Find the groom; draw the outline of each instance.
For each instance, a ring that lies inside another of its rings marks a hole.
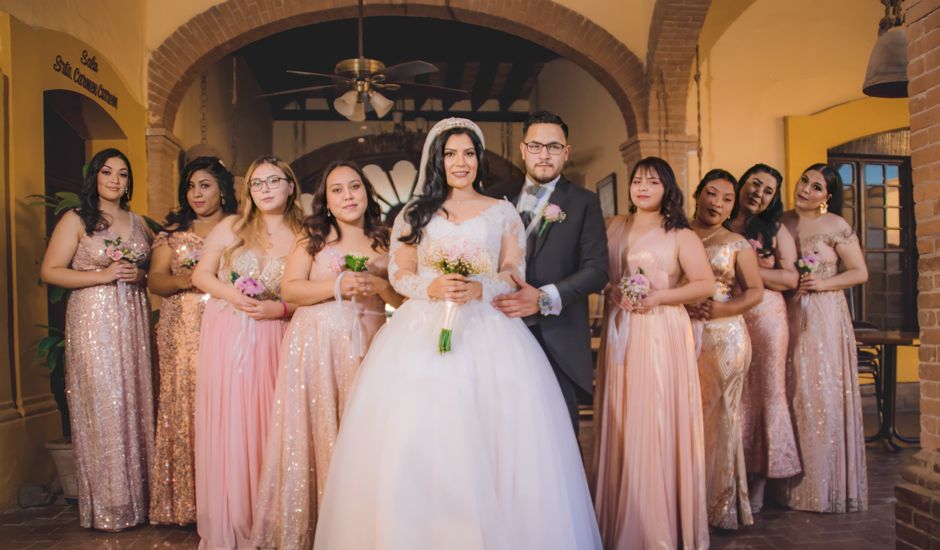
[[[523,317],[549,359],[564,397],[576,435],[578,431],[578,393],[593,394],[593,371],[588,314],[588,295],[602,290],[608,281],[608,256],[606,232],[598,198],[595,194],[566,180],[560,173],[569,156],[568,127],[559,116],[542,110],[528,116],[523,127],[524,140],[520,147],[526,170],[526,180],[521,193],[515,202],[525,227],[527,239],[526,263],[526,281],[516,280],[518,291],[496,297],[492,304],[508,317]]]

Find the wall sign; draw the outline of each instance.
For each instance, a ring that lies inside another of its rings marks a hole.
[[[77,66],[73,67],[71,63],[63,58],[61,54],[56,56],[52,69],[61,74],[103,101],[114,108],[117,108],[118,102],[118,97],[112,93],[102,84],[93,78],[91,73],[97,73],[98,69],[98,64],[95,56],[89,54],[88,50],[83,50],[80,59],[80,64],[87,68],[83,70]]]

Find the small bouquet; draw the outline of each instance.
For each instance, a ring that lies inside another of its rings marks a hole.
[[[802,274],[813,273],[817,271],[820,262],[818,257],[813,254],[809,254],[797,260],[796,265],[798,272]]]
[[[542,221],[538,231],[539,236],[546,231],[549,226],[554,223],[560,223],[565,221],[567,214],[556,204],[550,203],[543,209]]]
[[[338,275],[334,288],[334,295],[337,303],[342,303],[342,295],[341,291],[342,279],[346,272],[353,272],[358,273],[366,271],[369,258],[365,256],[353,254],[348,254],[335,260],[331,267],[332,271]],[[351,345],[360,358],[365,354],[365,340],[362,330],[360,319],[361,310],[356,309],[358,312],[353,321],[351,336]],[[350,301],[357,309],[359,306],[354,295]]]
[[[619,288],[623,296],[629,299],[635,306],[650,294],[651,290],[651,282],[645,274],[642,268],[638,268],[636,273],[632,275],[623,277],[620,282]]]
[[[442,274],[458,274],[464,277],[492,273],[492,266],[489,256],[481,249],[462,242],[457,242],[448,246],[432,248],[426,256],[425,263]],[[446,301],[443,325],[439,335],[438,350],[441,354],[452,350],[452,338],[458,305],[450,301]]]
[[[200,258],[201,252],[199,249],[195,249],[189,251],[186,256],[182,262],[182,266],[186,268],[193,269],[198,263]]]
[[[120,237],[112,240],[106,239],[104,242],[106,246],[105,255],[113,261],[124,261],[135,264],[139,263],[145,255],[125,245]]]
[[[343,259],[343,264],[346,270],[354,272],[362,272],[366,271],[367,265],[369,258],[365,256],[352,254],[346,254]]]
[[[263,284],[252,277],[245,275],[241,275],[235,271],[230,271],[230,279],[236,289],[245,295],[252,298],[259,299],[267,290]]]

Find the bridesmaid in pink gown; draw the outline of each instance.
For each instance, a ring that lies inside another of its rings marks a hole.
[[[258,546],[283,549],[312,549],[318,509],[325,485],[326,476],[347,397],[372,338],[385,321],[385,304],[400,305],[402,301],[387,281],[389,230],[381,221],[381,211],[370,184],[357,165],[338,160],[327,167],[314,195],[312,215],[305,219],[303,233],[287,259],[281,296],[298,305],[282,345],[275,397],[276,406],[272,414],[254,518],[253,541]],[[343,270],[346,255],[369,257],[367,273]]]
[[[252,511],[260,477],[261,461],[273,399],[279,348],[292,308],[278,297],[286,255],[300,229],[303,217],[296,180],[288,164],[275,157],[261,157],[250,166],[246,175],[240,215],[228,217],[219,223],[208,236],[193,277],[193,284],[213,297],[206,304],[202,324],[196,383],[195,452],[197,529],[201,538],[200,549],[255,548],[251,541]]]
[[[744,450],[752,513],[758,513],[763,505],[766,479],[783,479],[797,475],[802,471],[786,393],[786,368],[789,337],[786,306],[782,292],[796,289],[799,278],[795,265],[797,259],[796,246],[791,234],[779,221],[783,211],[781,196],[782,177],[777,170],[764,164],[757,164],[746,171],[739,181],[737,203],[728,228],[744,236],[758,253],[758,262],[764,287],[761,301],[744,315],[752,345],[752,358],[744,383],[741,410]]]
[[[702,240],[716,280],[715,295],[699,304],[686,306],[695,325],[702,327],[700,334],[699,375],[701,383],[706,455],[706,486],[709,525],[724,529],[734,529],[753,523],[749,502],[740,417],[741,394],[751,355],[751,344],[743,314],[761,299],[762,287],[755,253],[745,239],[723,227],[736,203],[736,181],[730,173],[714,168],[705,175],[695,192],[696,206],[692,228]]]
[[[43,282],[72,290],[68,300],[65,332],[66,384],[79,487],[80,525],[105,531],[117,531],[147,522],[148,476],[153,453],[153,410],[151,374],[149,305],[144,284],[152,236],[143,219],[127,209],[133,190],[133,178],[128,158],[117,149],[105,149],[91,158],[81,194],[82,207],[65,213],[54,229],[40,270]]]
[[[709,540],[705,498],[705,469],[701,398],[691,325],[683,304],[697,302],[713,294],[715,282],[700,239],[690,229],[683,210],[682,195],[670,166],[664,160],[652,156],[639,162],[630,177],[631,218],[615,218],[608,228],[611,276],[607,302],[605,330],[598,368],[595,401],[595,507],[605,549],[628,550],[640,548],[708,548]],[[652,291],[643,299],[632,299],[619,291],[620,278],[642,273],[649,279]]]
[[[863,254],[856,236],[844,219],[828,210],[841,211],[842,182],[837,172],[826,164],[814,164],[802,174],[794,189],[794,209],[784,213],[783,223],[796,239],[801,260],[810,266],[801,273],[798,291],[789,299],[790,349],[788,366],[789,386],[788,390],[803,467],[803,474],[783,481],[781,501],[791,508],[809,511],[839,513],[867,510],[868,494],[864,435],[857,371],[856,341],[843,290],[866,282],[868,275]]]
[[[179,208],[168,215],[163,231],[155,238],[147,285],[153,293],[163,297],[156,332],[157,356],[159,360],[159,389],[154,463],[151,475],[150,523],[155,524],[190,524],[196,522],[195,487],[193,459],[196,369],[202,316],[207,296],[193,287],[191,277],[206,236],[226,215],[235,212],[237,204],[232,174],[216,158],[200,157],[188,163],[182,171],[178,190]]]

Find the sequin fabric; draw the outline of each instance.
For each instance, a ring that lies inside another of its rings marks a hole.
[[[207,296],[194,288],[165,298],[160,304],[160,319],[156,327],[156,342],[159,360],[159,389],[154,462],[150,482],[150,522],[158,524],[190,524],[196,521],[193,457],[196,362],[199,345],[200,326]],[[203,247],[203,239],[192,232],[159,233],[152,247],[168,246],[172,252],[170,271],[173,276],[190,275],[193,269],[184,264]]]
[[[868,506],[867,476],[860,394],[858,386],[856,344],[850,315],[843,290],[795,294],[788,301],[790,344],[788,363],[788,394],[804,473],[782,482],[778,498],[791,508],[808,511],[840,513],[866,510]],[[838,273],[837,246],[858,241],[851,229],[847,225],[843,230],[812,235],[799,235],[797,239],[800,257],[813,253],[821,260],[817,273],[825,279]]]
[[[744,384],[741,406],[741,410],[746,469],[749,474],[757,474],[776,479],[791,477],[802,471],[786,394],[786,369],[789,338],[786,305],[783,294],[765,288],[761,302],[744,315],[752,345],[752,358]]]
[[[73,290],[70,294],[66,313],[65,348],[67,394],[78,473],[80,522],[83,527],[113,530],[127,528],[147,521],[148,503],[148,475],[153,454],[153,406],[151,376],[149,305],[145,289],[134,284],[115,282]],[[82,236],[70,267],[77,271],[103,270],[112,262],[105,254],[105,239],[114,239],[118,236],[109,229]],[[130,235],[120,237],[127,246],[143,254],[145,263],[150,251],[150,238],[139,216],[133,214]]]
[[[296,309],[282,344],[274,404],[254,515],[252,543],[261,548],[274,547],[284,550],[312,549],[318,509],[326,483],[326,477],[347,399],[362,360],[353,344],[353,325],[360,323],[366,346],[385,321],[384,303],[375,295],[360,303],[328,301]],[[330,269],[335,251],[330,247],[319,252],[310,280],[333,280],[337,276]],[[370,262],[387,263],[387,255],[384,260],[373,258]]]
[[[698,358],[698,364],[702,395],[706,465],[706,489],[709,525],[725,529],[736,529],[741,526],[754,524],[749,504],[740,416],[741,395],[745,377],[751,358],[751,344],[742,314],[708,320],[703,327],[701,352]],[[716,280],[715,301],[727,302],[738,287],[735,274],[737,254],[751,246],[744,238],[732,242],[710,246],[705,249]]]

